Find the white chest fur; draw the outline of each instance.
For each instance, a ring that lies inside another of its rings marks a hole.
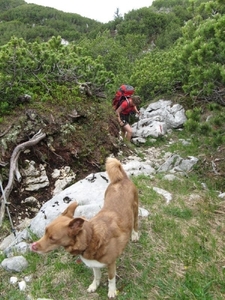
[[[85,258],[81,256],[80,257],[81,259],[85,264],[86,265],[91,268],[102,268],[106,266],[106,264],[99,262],[96,260],[90,260]]]

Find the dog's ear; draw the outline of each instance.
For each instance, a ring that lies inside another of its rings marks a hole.
[[[71,230],[71,234],[74,235],[75,235],[82,229],[84,221],[85,221],[85,219],[78,217],[76,218],[74,218],[69,224],[69,229]]]
[[[78,203],[76,202],[72,202],[66,209],[62,214],[64,216],[66,216],[70,218],[73,218],[74,212],[78,205]]]

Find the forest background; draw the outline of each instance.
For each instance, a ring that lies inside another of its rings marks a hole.
[[[191,106],[199,100],[220,102],[224,106],[224,95],[225,69],[224,65],[225,45],[224,25],[225,21],[225,8],[221,0],[211,1],[193,0],[155,0],[151,6],[133,10],[121,17],[118,9],[115,13],[114,20],[104,24],[88,19],[76,14],[66,13],[54,9],[33,4],[27,4],[22,0],[0,0],[0,46],[0,106],[1,116],[15,106],[20,104],[17,98],[24,94],[30,94],[34,102],[38,97],[43,101],[58,101],[62,95],[67,96],[69,102],[73,96],[80,97],[80,83],[91,83],[91,89],[95,92],[103,92],[109,100],[118,86],[122,83],[128,83],[134,86],[138,94],[145,100],[154,99],[157,95],[168,94],[176,94],[185,98],[185,104]]]

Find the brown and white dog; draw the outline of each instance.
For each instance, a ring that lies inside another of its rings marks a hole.
[[[73,217],[75,209],[79,205],[75,202],[71,203],[64,212],[47,226],[43,237],[39,240],[31,245],[31,250],[38,253],[46,253],[55,249],[61,246],[67,251],[73,255],[80,255],[81,260],[89,267],[93,268],[94,279],[87,291],[94,292],[100,284],[101,274],[101,267],[108,267],[108,297],[113,299],[116,295],[116,260],[122,253],[130,238],[134,241],[139,240],[138,231],[138,193],[136,187],[128,177],[121,164],[116,158],[107,158],[106,163],[106,170],[110,179],[110,183],[106,190],[105,194],[104,205],[97,215],[91,219],[87,220],[81,217]]]

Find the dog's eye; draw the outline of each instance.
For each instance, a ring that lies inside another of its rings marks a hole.
[[[53,236],[49,236],[49,238],[52,242],[53,241],[55,240]]]

